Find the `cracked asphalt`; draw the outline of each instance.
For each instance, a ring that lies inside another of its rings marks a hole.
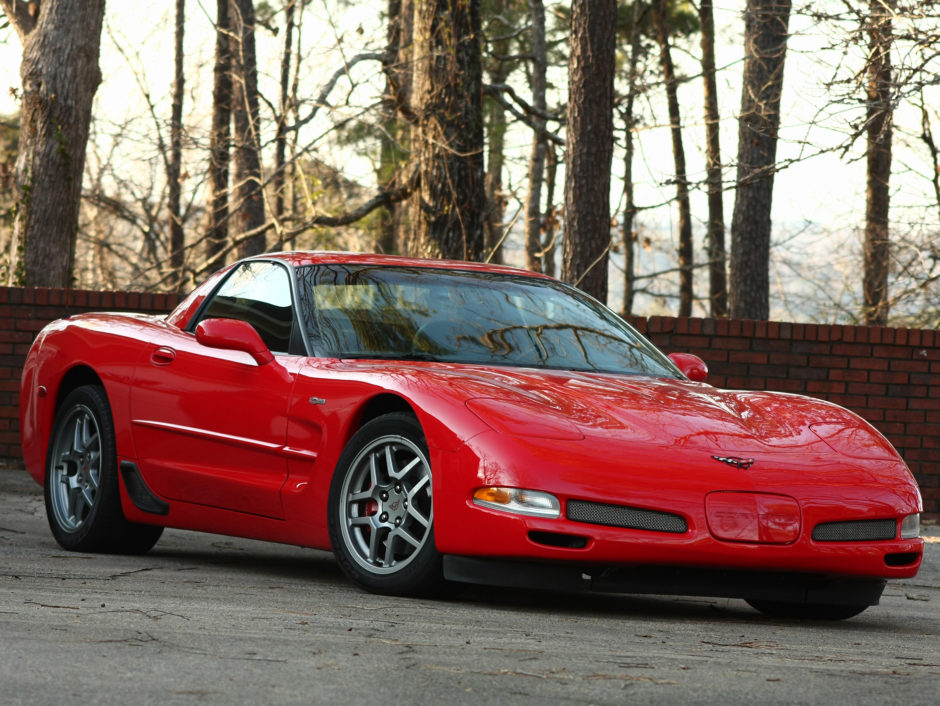
[[[40,490],[23,471],[0,470],[0,704],[75,704],[382,703],[386,704],[625,703],[936,704],[940,690],[940,528],[928,526],[925,564],[917,578],[889,584],[881,604],[846,622],[814,623],[766,619],[738,600],[594,595],[586,596],[472,587],[455,600],[431,601],[370,596],[345,581],[329,553],[217,536],[169,530],[150,554],[140,557],[75,554],[59,549],[48,530]]]

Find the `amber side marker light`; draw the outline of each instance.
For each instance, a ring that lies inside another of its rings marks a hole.
[[[511,513],[551,518],[556,518],[560,516],[560,502],[556,497],[546,492],[524,489],[497,487],[482,487],[473,492],[473,503],[482,507]]]

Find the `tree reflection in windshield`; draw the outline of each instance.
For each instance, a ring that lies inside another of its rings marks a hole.
[[[303,323],[318,355],[337,357],[437,360],[455,363],[517,366],[677,377],[674,366],[644,338],[612,312],[575,289],[551,280],[522,275],[414,267],[358,265],[316,265],[300,268],[298,275]]]

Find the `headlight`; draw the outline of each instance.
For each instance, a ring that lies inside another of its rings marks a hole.
[[[560,501],[554,496],[545,492],[523,489],[496,487],[484,487],[476,490],[473,495],[474,504],[492,509],[519,514],[551,518],[557,518],[560,514]]]
[[[919,537],[919,514],[912,514],[903,518],[901,522],[901,539],[911,539]]]

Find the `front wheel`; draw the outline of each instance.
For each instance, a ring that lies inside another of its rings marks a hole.
[[[155,544],[163,531],[162,527],[137,524],[127,521],[122,511],[119,490],[113,422],[107,398],[103,389],[96,385],[85,385],[74,390],[65,398],[55,417],[47,457],[44,496],[49,525],[56,540],[63,548],[74,551],[134,554],[145,553]]]
[[[868,607],[867,605],[806,603],[762,600],[747,600],[746,602],[761,613],[776,618],[826,620],[842,620],[854,617],[862,612]]]
[[[368,422],[350,440],[339,460],[330,486],[328,514],[330,537],[334,553],[343,571],[353,582],[372,592],[391,595],[429,596],[438,595],[445,590],[441,556],[435,547],[433,525],[432,478],[426,443],[419,422],[410,414],[390,413]]]

